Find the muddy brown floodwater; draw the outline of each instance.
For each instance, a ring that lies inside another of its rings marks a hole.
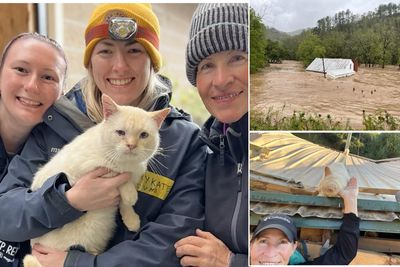
[[[283,115],[288,116],[292,115],[294,110],[325,116],[330,114],[335,121],[340,121],[345,124],[348,118],[352,129],[362,129],[362,111],[365,110],[369,115],[379,109],[387,110],[393,116],[400,117],[400,72],[397,66],[388,66],[384,68],[366,68],[360,66],[358,72],[352,76],[333,80],[324,78],[323,74],[305,71],[300,62],[294,61],[283,61],[283,64],[272,64],[259,73],[251,75],[250,95],[251,93],[251,108],[258,111],[265,112],[272,106],[274,110],[281,109],[284,105]]]

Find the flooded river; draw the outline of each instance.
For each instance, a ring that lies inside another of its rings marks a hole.
[[[393,116],[400,117],[400,72],[397,66],[389,66],[384,69],[378,68],[365,68],[361,66],[356,74],[352,76],[333,80],[324,78],[323,74],[305,71],[300,62],[294,61],[283,61],[283,64],[273,64],[256,74],[251,74],[251,108],[265,113],[272,106],[274,110],[281,109],[284,105],[283,115],[290,116],[294,110],[308,113],[326,115],[330,114],[335,121],[340,121],[345,124],[348,118],[350,121],[350,126],[355,129],[362,129],[362,113],[364,109],[369,115],[379,109],[387,110]]]

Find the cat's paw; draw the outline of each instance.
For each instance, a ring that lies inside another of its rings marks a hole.
[[[135,232],[139,230],[140,226],[140,219],[138,215],[134,212],[128,216],[126,216],[122,218],[124,223],[129,230]]]
[[[129,205],[125,205],[121,203],[120,204],[120,215],[121,213],[122,220],[126,226],[130,231],[134,231],[136,232],[140,227],[140,219],[136,212],[134,211],[133,207]]]
[[[42,267],[42,266],[38,260],[37,259],[37,258],[32,255],[26,255],[23,260],[23,266],[26,267]]]
[[[136,203],[138,196],[138,194],[135,186],[132,182],[128,182],[119,187],[121,197],[121,201],[125,204],[129,205],[133,205]]]

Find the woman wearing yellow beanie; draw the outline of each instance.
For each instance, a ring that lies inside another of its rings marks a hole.
[[[84,64],[88,71],[87,78],[72,89],[66,96],[71,100],[45,114],[45,122],[38,135],[28,143],[25,153],[15,161],[19,174],[8,178],[16,183],[25,185],[31,181],[35,170],[50,159],[61,147],[69,142],[86,128],[102,120],[101,94],[105,93],[118,104],[138,106],[147,110],[159,110],[169,106],[171,110],[160,129],[160,153],[156,155],[138,186],[138,200],[134,208],[142,220],[139,232],[130,232],[123,224],[120,217],[116,218],[118,227],[106,251],[98,255],[92,255],[80,247],[71,248],[68,252],[60,251],[38,245],[33,246],[33,253],[45,267],[68,267],[155,266],[172,267],[180,265],[173,244],[181,238],[194,233],[195,229],[203,226],[204,212],[203,196],[204,192],[204,165],[206,154],[206,148],[199,140],[200,129],[190,119],[189,115],[169,105],[171,94],[171,82],[157,73],[162,63],[159,51],[160,33],[158,20],[150,4],[101,4],[95,8],[85,31],[86,46],[84,60]],[[31,211],[24,209],[19,215],[18,236],[23,240],[35,237],[57,228],[82,216],[86,211],[115,205],[115,195],[110,194],[120,182],[108,184],[109,188],[98,182],[99,171],[95,170],[82,177],[80,181],[71,187],[63,174],[50,178],[47,190],[30,192],[29,197],[36,200],[26,205],[33,206]],[[18,199],[21,203],[27,200],[22,194]],[[106,180],[121,179],[122,174]]]

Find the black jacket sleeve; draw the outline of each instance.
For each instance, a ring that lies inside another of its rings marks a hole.
[[[354,213],[350,213],[348,214],[344,214],[343,221],[339,233],[336,244],[331,248],[323,255],[317,258],[312,261],[308,261],[302,264],[304,265],[348,265],[353,260],[357,253],[359,236],[360,234],[359,226],[360,220]]]

